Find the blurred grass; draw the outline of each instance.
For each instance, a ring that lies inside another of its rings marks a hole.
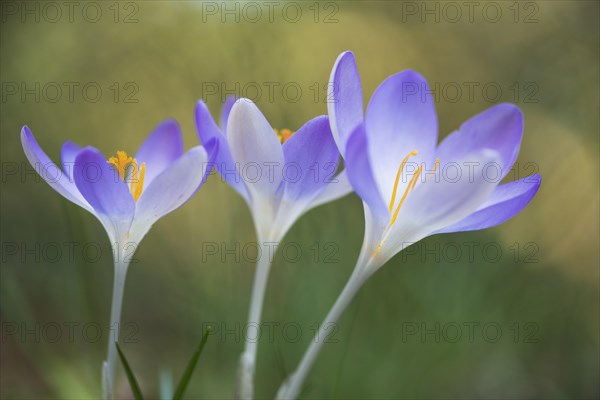
[[[298,82],[304,94],[297,103],[286,102],[278,91],[273,103],[264,96],[257,102],[274,127],[297,129],[305,120],[326,112],[324,93],[316,103],[309,88],[315,81],[324,87],[337,54],[351,48],[357,56],[366,97],[390,74],[409,67],[418,70],[431,82],[497,82],[504,90],[500,101],[515,101],[509,88],[514,82],[538,84],[537,103],[516,102],[524,111],[526,128],[519,165],[536,162],[545,181],[535,200],[522,214],[502,226],[487,231],[429,237],[420,247],[469,242],[499,243],[505,254],[498,263],[486,263],[479,252],[474,262],[437,262],[431,257],[397,256],[368,282],[345,315],[335,337],[340,341],[325,348],[303,392],[306,398],[598,398],[598,264],[598,86],[598,2],[539,2],[539,24],[515,24],[507,17],[498,22],[421,23],[416,17],[403,24],[401,2],[339,2],[338,24],[315,23],[308,17],[293,25],[277,18],[274,23],[203,23],[199,2],[139,2],[138,24],[116,24],[108,17],[97,23],[21,23],[12,19],[1,25],[1,82],[99,82],[104,92],[100,102],[20,102],[16,96],[1,103],[1,162],[26,163],[17,133],[27,123],[46,152],[57,161],[61,143],[67,140],[93,145],[108,154],[120,149],[133,151],[160,120],[173,116],[182,124],[187,148],[197,143],[192,110],[206,82],[242,87],[249,82]],[[205,322],[224,322],[228,328],[245,322],[254,267],[252,261],[222,262],[214,257],[202,264],[202,243],[207,241],[227,244],[255,242],[254,231],[246,206],[236,193],[214,176],[187,205],[158,222],[143,242],[129,271],[122,320],[139,323],[138,342],[123,344],[145,393],[157,395],[161,367],[180,375]],[[89,263],[77,251],[73,262],[23,262],[16,256],[3,259],[0,297],[2,322],[70,322],[107,324],[112,274],[109,244],[98,221],[61,197],[42,182],[3,175],[1,194],[2,240],[32,247],[35,243],[96,242],[104,249],[99,262]],[[314,242],[338,244],[337,263],[315,262],[308,255],[295,264],[278,254],[271,276],[263,320],[299,323],[304,332],[297,344],[280,339],[260,342],[256,388],[258,397],[272,397],[286,373],[293,369],[311,338],[311,326],[322,319],[351,272],[362,238],[362,210],[357,197],[351,196],[311,211],[296,224],[284,240],[299,243],[307,254]],[[105,336],[96,341],[23,342],[14,337],[2,340],[0,390],[2,398],[96,398],[100,392],[100,365],[105,356]],[[188,398],[230,398],[233,393],[235,371],[243,342],[213,336],[188,388]],[[498,322],[506,332],[499,343],[402,341],[403,322]],[[472,101],[440,101],[437,105],[442,137],[491,104],[479,95]],[[109,87],[114,82],[133,82],[139,86],[138,104],[112,102]],[[508,329],[514,322],[539,324],[538,343],[513,343]],[[538,263],[513,262],[509,247],[515,242],[539,244]],[[221,95],[206,97],[214,116],[219,112]],[[118,393],[130,397],[123,375]]]

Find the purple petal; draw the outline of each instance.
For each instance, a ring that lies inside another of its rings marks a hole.
[[[362,87],[354,55],[351,51],[346,51],[338,56],[331,73],[328,88],[328,110],[332,132],[336,143],[341,154],[344,155],[349,138],[358,125],[362,124],[364,119],[364,109],[362,95]]]
[[[426,80],[416,72],[408,70],[391,76],[384,81],[376,90],[369,103],[366,115],[366,127],[368,142],[368,147],[372,168],[383,198],[388,202],[391,197],[397,172],[402,161],[411,151],[415,150],[419,153],[410,159],[411,166],[424,164],[427,169],[433,169],[438,125],[434,104]],[[397,190],[402,193],[410,179],[401,179]],[[417,170],[415,166],[411,171]]]
[[[346,152],[345,165],[349,180],[358,196],[368,205],[376,219],[380,222],[389,219],[389,213],[381,196],[374,177],[367,150],[367,140],[364,125],[359,125],[348,141]]]
[[[225,181],[246,199],[248,196],[247,191],[230,153],[229,145],[226,138],[214,121],[205,103],[201,99],[197,103],[195,111],[195,119],[198,135],[202,144],[206,145],[210,140],[214,140],[218,142],[218,152],[214,160],[215,167]],[[235,101],[230,104],[231,108]]]
[[[90,147],[85,147],[78,155],[76,159],[76,166],[74,170],[74,180],[80,192],[94,209],[98,213],[111,216],[122,217],[132,216],[135,203],[127,185],[118,175],[117,171],[109,164],[104,156],[97,150]]]
[[[226,133],[227,129],[227,124],[230,112],[233,106],[237,100],[237,98],[233,96],[228,96],[225,101],[223,105],[221,110],[220,121],[221,131]]]
[[[531,201],[537,192],[541,184],[541,176],[536,174],[522,179],[498,186],[487,201],[476,211],[462,220],[437,232],[438,233],[444,233],[479,230],[489,228],[500,224],[515,216]]]
[[[227,136],[229,146],[233,160],[241,165],[241,170],[245,171],[244,182],[254,202],[254,197],[270,198],[275,195],[282,181],[282,172],[284,160],[282,147],[273,129],[264,116],[254,103],[247,99],[240,99],[234,104],[229,118]]]
[[[158,176],[143,192],[138,202],[132,232],[132,236],[139,240],[159,218],[173,211],[185,203],[199,188],[204,181],[209,170],[210,161],[206,151],[202,146],[196,146],[188,151]]]
[[[283,171],[285,189],[285,196],[292,199],[305,198],[312,198],[333,178],[336,172],[340,156],[330,130],[328,117],[320,116],[306,123],[283,144],[283,149],[285,164]]]
[[[62,169],[53,162],[40,147],[29,128],[24,126],[21,132],[21,141],[26,156],[30,163],[45,181],[57,192],[70,201],[91,212],[92,208],[80,193],[74,183],[70,180],[68,176],[63,173]]]
[[[64,173],[72,180],[75,160],[77,155],[82,149],[82,147],[70,141],[66,141],[61,148],[61,162]]]
[[[112,240],[122,241],[126,236],[135,212],[135,203],[127,184],[119,177],[117,172],[99,151],[90,147],[85,147],[78,155],[76,159],[73,177],[78,189],[93,208],[97,217],[101,220]]]
[[[147,188],[154,178],[167,168],[183,154],[183,142],[181,130],[176,121],[172,120],[166,120],[157,126],[140,147],[135,157],[139,165],[144,162],[146,163],[146,170],[144,182],[144,188]]]
[[[523,130],[523,121],[522,114],[519,108],[512,104],[504,103],[492,107],[473,117],[461,125],[460,129],[453,132],[443,140],[438,149],[438,157],[442,160],[451,160],[460,159],[464,155],[482,148],[495,149],[501,156],[500,162],[502,167],[502,177],[506,176],[516,160],[519,152]]]
[[[205,103],[201,100],[199,100],[196,105],[195,112],[195,120],[197,129],[197,133],[200,140],[203,145],[211,139],[220,137],[224,136],[220,128],[216,124]]]

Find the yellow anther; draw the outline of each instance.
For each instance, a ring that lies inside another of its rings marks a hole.
[[[413,175],[402,196],[391,220],[390,225],[391,226],[395,223],[401,207],[409,193],[413,190],[420,176],[422,168],[422,166],[421,165]]]
[[[130,191],[133,197],[135,202],[137,202],[142,193],[144,184],[145,170],[145,163],[142,163],[137,172],[137,163],[135,163],[130,176]]]
[[[129,182],[129,186],[130,192],[133,197],[135,202],[137,202],[142,193],[143,189],[145,173],[145,163],[142,163],[139,168],[137,161],[132,157],[127,155],[127,153],[123,151],[117,151],[117,157],[111,157],[106,161],[115,167],[121,179],[126,182]],[[130,171],[128,177],[126,177],[126,172],[129,167]]]
[[[289,139],[293,134],[293,133],[291,130],[287,129],[282,129],[281,132],[282,143],[283,143]]]
[[[413,190],[421,174],[422,170],[422,166],[420,166],[417,170],[413,176],[409,185],[409,192]]]
[[[125,179],[125,170],[134,160],[132,157],[128,156],[126,152],[122,151],[117,151],[117,157],[109,157],[108,162],[114,166],[117,170],[121,179]]]
[[[400,177],[409,158],[418,154],[417,150],[412,150],[402,161],[398,169],[393,189],[392,195],[389,206],[389,211],[391,212],[392,211],[395,200]]]
[[[281,144],[285,143],[294,133],[294,132],[288,129],[283,129],[280,131],[276,129],[273,129],[279,140]]]

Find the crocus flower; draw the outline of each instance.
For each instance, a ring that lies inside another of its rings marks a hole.
[[[103,365],[103,386],[105,398],[112,398],[115,378],[116,347],[114,343],[118,338],[118,332],[125,279],[129,261],[121,256],[124,250],[136,247],[151,227],[158,219],[183,205],[199,188],[207,176],[211,160],[217,150],[215,141],[206,144],[210,154],[200,145],[184,153],[181,130],[175,121],[167,120],[158,126],[142,145],[133,158],[123,151],[118,151],[116,155],[108,158],[92,146],[83,148],[69,141],[65,142],[61,150],[62,168],[57,166],[40,147],[28,127],[24,126],[21,132],[21,139],[24,151],[29,161],[46,182],[62,196],[93,214],[104,226],[112,244],[115,260],[115,273],[107,360]]]
[[[518,155],[523,131],[523,120],[520,110],[512,104],[499,104],[473,117],[437,145],[438,127],[435,109],[426,80],[416,72],[408,70],[390,76],[375,91],[364,114],[361,84],[353,53],[345,52],[338,57],[331,74],[329,98],[334,100],[328,104],[333,135],[343,157],[350,182],[363,201],[365,218],[365,236],[357,264],[351,278],[326,319],[329,323],[336,321],[365,280],[396,254],[411,244],[433,234],[478,230],[498,225],[520,212],[533,198],[541,183],[541,176],[534,175],[512,182],[499,185],[513,165]],[[297,398],[302,384],[320,348],[322,341],[314,341],[296,371],[280,389],[278,398]]]
[[[268,255],[298,218],[310,209],[343,196],[352,190],[344,172],[335,176],[340,156],[331,132],[327,116],[319,116],[309,121],[294,133],[288,130],[275,131],[255,104],[247,99],[228,99],[223,108],[221,119],[222,130],[215,123],[203,101],[198,101],[196,109],[196,122],[201,142],[215,139],[218,143],[218,153],[215,159],[215,167],[226,182],[240,194],[249,206],[254,221],[261,252],[257,268],[250,307],[248,327],[256,328],[260,322],[260,316],[270,265]],[[257,341],[248,341],[241,359],[237,394],[242,398],[251,398],[253,394],[252,383],[256,353]],[[267,242],[273,245],[269,250],[266,246]]]
[[[219,143],[219,149],[215,159],[215,168],[227,183],[243,197],[251,211],[259,240],[279,241],[296,220],[310,209],[348,194],[352,190],[344,171],[336,176],[339,154],[332,136],[327,116],[319,116],[309,121],[295,133],[287,129],[280,131],[273,129],[262,113],[250,99],[237,99],[229,97],[224,104],[220,120],[221,128],[216,124],[203,101],[198,101],[196,109],[196,123],[200,140],[204,142],[213,139]]]

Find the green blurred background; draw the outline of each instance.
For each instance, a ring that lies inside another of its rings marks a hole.
[[[335,58],[343,49],[355,51],[367,99],[385,77],[408,67],[421,72],[437,90],[441,138],[495,102],[515,102],[524,111],[525,134],[516,172],[522,177],[538,170],[544,177],[538,196],[517,218],[488,231],[433,236],[393,260],[368,281],[341,320],[332,343],[326,345],[303,390],[304,398],[598,398],[599,382],[599,219],[598,211],[599,9],[597,1],[477,2],[471,16],[465,2],[354,2],[240,3],[150,2],[78,2],[70,21],[68,6],[61,6],[62,17],[42,2],[2,4],[1,59],[2,260],[0,297],[2,326],[0,395],[4,398],[99,398],[101,361],[105,359],[106,335],[94,341],[95,326],[108,324],[113,271],[108,238],[94,217],[64,199],[30,173],[18,138],[21,126],[29,125],[43,148],[56,162],[64,140],[96,146],[108,155],[122,149],[132,152],[162,119],[176,117],[184,131],[186,148],[197,144],[192,112],[197,99],[204,98],[215,116],[227,91],[254,98],[274,127],[296,129],[308,119],[326,112],[325,86]],[[231,188],[215,176],[181,209],[160,220],[143,241],[128,272],[123,312],[132,340],[122,344],[148,398],[159,397],[159,376],[179,377],[207,322],[235,332],[246,318],[254,267],[253,259],[206,255],[206,242],[243,250],[256,240],[247,206]],[[264,321],[280,323],[271,342],[265,333],[259,347],[256,388],[257,398],[272,398],[284,377],[293,369],[352,270],[362,240],[363,220],[360,200],[352,194],[306,214],[285,237],[290,253],[276,255],[266,298]],[[232,398],[242,340],[218,330],[210,339],[185,397],[189,398]],[[118,396],[131,397],[121,370]],[[474,340],[468,340],[468,323],[474,323]],[[78,242],[71,259],[66,243]],[[72,100],[66,82],[76,82]],[[22,94],[22,84],[40,95]],[[95,86],[103,91],[94,103]],[[457,324],[463,336],[454,341]],[[21,16],[24,6],[35,11]],[[296,327],[303,331],[296,342]],[[496,341],[496,326],[503,330]],[[63,89],[57,100],[56,85]]]

